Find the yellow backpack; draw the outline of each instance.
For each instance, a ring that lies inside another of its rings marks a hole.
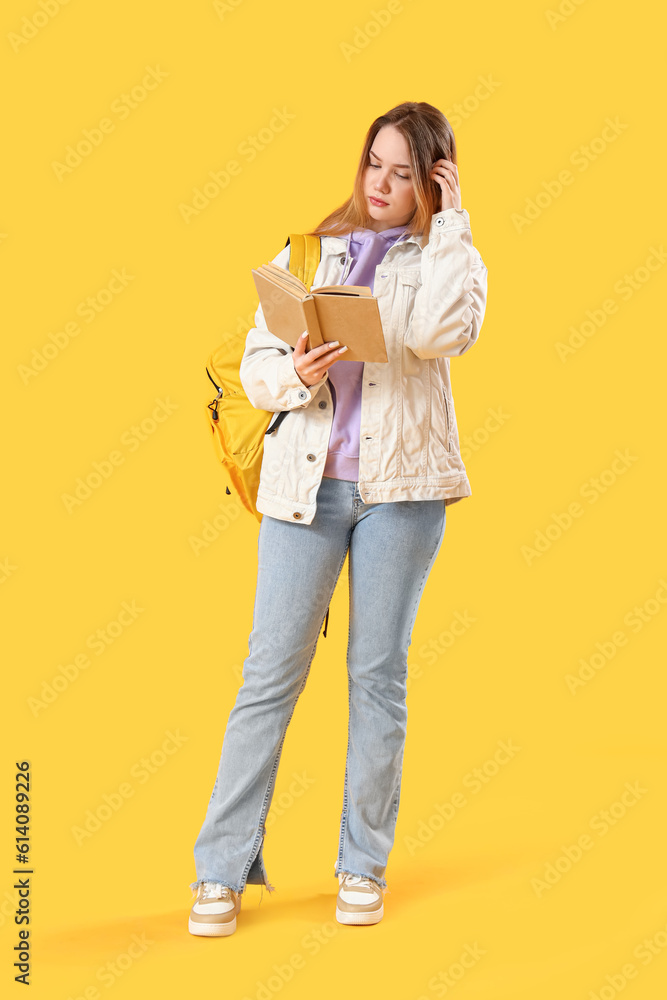
[[[210,353],[205,373],[216,388],[216,397],[207,403],[206,416],[217,457],[222,466],[226,481],[226,494],[236,493],[245,509],[251,513],[261,522],[262,514],[256,508],[265,433],[273,433],[290,411],[271,412],[253,407],[245,393],[240,379],[239,370],[245,347],[245,337],[229,338]],[[310,288],[320,261],[321,245],[319,237],[292,233],[288,238],[286,245],[290,244],[289,270]]]

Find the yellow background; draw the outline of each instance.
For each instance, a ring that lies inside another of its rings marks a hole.
[[[2,976],[14,993],[12,900],[14,760],[29,759],[32,770],[32,997],[212,995],[239,998],[342,996],[507,1000],[624,995],[659,1000],[667,982],[664,624],[667,570],[663,532],[664,488],[664,268],[640,270],[665,238],[662,32],[649,4],[563,3],[572,12],[550,25],[548,3],[445,5],[424,0],[324,5],[241,0],[225,5],[72,1],[45,18],[37,0],[3,5],[3,172],[0,249],[4,286],[2,585],[4,676],[1,903]],[[275,894],[249,885],[237,933],[231,939],[197,940],[187,933],[193,846],[212,788],[226,721],[238,688],[252,620],[258,525],[243,511],[196,554],[193,545],[227,502],[201,409],[212,393],[203,368],[214,345],[251,325],[256,303],[250,269],[276,256],[289,232],[310,229],[348,196],[365,132],[374,118],[404,100],[428,101],[447,113],[456,131],[462,200],[489,275],[488,308],[478,346],[451,366],[459,426],[473,496],[449,508],[445,543],[423,596],[410,651],[409,727],[400,812],[382,924],[369,929],[334,924],[337,853],[347,726],[347,566],[284,747],[264,856]],[[232,158],[243,167],[198,215],[185,222],[180,207]],[[106,117],[114,128],[60,180],[53,165]],[[114,451],[123,459],[85,501],[68,511],[63,498]],[[78,844],[74,829],[128,781],[131,793],[94,834]],[[43,709],[31,703],[77,655],[88,652],[91,663]],[[124,601],[142,609],[99,656],[86,641],[118,618]],[[492,759],[501,740],[521,748],[474,794],[466,776]],[[556,350],[610,298],[615,310],[563,361]],[[102,302],[114,269],[133,278],[89,323],[77,309],[90,295]],[[78,320],[80,332],[30,377],[23,371],[67,324]],[[140,86],[149,66],[166,74],[133,108],[122,112],[123,95]],[[600,650],[614,651],[574,693],[566,681]],[[147,948],[116,977],[107,968],[124,955],[135,933]],[[467,803],[446,823],[435,808],[464,791]],[[588,834],[591,847],[569,866],[564,851]],[[454,641],[448,631],[457,614],[475,619]],[[149,424],[157,399],[171,403],[169,418]],[[466,945],[481,956],[455,981]],[[159,755],[169,731],[183,738],[176,753]],[[243,153],[247,136],[263,136],[254,160]],[[642,789],[631,804],[616,806],[628,783]],[[292,116],[280,131],[269,126],[277,108]],[[526,557],[540,531],[548,540],[541,555]],[[581,514],[559,530],[558,520],[576,502]],[[611,808],[615,824],[601,834],[599,814]],[[301,796],[289,792],[297,774],[309,785]],[[540,194],[532,222],[515,224]],[[632,460],[612,470],[617,450]],[[607,118],[624,126],[610,139]],[[553,192],[564,169],[572,182]],[[131,429],[148,420],[142,442]]]

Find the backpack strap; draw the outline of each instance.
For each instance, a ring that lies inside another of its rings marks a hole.
[[[321,241],[320,237],[304,234],[290,234],[285,245],[290,245],[290,253],[289,270],[299,278],[310,291],[321,257]],[[274,422],[265,433],[272,433],[289,411],[281,411]],[[323,635],[327,636],[330,609],[329,605],[326,614]]]
[[[319,237],[308,234],[290,234],[285,246],[290,245],[290,253],[289,270],[303,282],[310,291],[321,257],[321,241]]]
[[[310,291],[321,257],[321,238],[305,234],[290,234],[285,245],[290,245],[290,251],[289,270],[303,282]],[[290,411],[286,410],[280,412],[264,433],[272,434],[279,426]]]

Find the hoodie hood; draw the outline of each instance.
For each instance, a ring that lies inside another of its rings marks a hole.
[[[382,247],[383,255],[389,245],[400,241],[409,226],[405,224],[377,232],[368,228],[358,228],[351,231],[347,237],[346,258],[340,284],[345,284],[352,263],[357,263],[368,257],[374,256],[378,251],[378,247]]]

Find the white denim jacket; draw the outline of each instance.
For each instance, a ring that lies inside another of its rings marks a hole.
[[[364,503],[444,498],[447,505],[472,494],[460,451],[457,423],[450,382],[449,359],[467,353],[478,337],[486,309],[487,269],[472,240],[468,210],[450,208],[432,215],[429,240],[423,251],[417,236],[406,237],[390,247],[375,272],[374,293],[377,299],[387,348],[388,363],[364,363],[362,387],[359,464],[359,492]],[[272,412],[292,410],[275,431],[265,436],[256,509],[275,518],[312,523],[316,509],[316,497],[323,473],[333,417],[332,398],[327,375],[310,387],[303,385],[293,365],[292,348],[268,330],[260,304],[255,315],[255,327],[248,332],[239,376],[252,406]],[[320,262],[312,287],[341,283],[346,261],[346,239],[324,235]],[[288,270],[289,244],[272,261]]]

